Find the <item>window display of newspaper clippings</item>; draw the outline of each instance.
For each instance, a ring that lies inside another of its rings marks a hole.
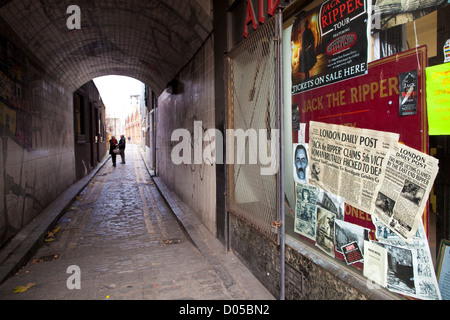
[[[410,244],[406,242],[384,225],[378,221],[375,217],[373,222],[376,227],[377,245],[384,247],[387,251],[388,259],[388,268],[386,274],[386,288],[393,292],[425,300],[440,300],[442,299],[433,264],[428,242],[422,220]],[[370,269],[370,261],[366,259],[364,267]]]
[[[363,260],[364,240],[369,240],[369,236],[370,230],[361,226],[345,221],[345,200],[344,198],[325,191],[313,185],[299,183],[295,183],[296,200],[294,226],[294,231],[314,244],[329,255],[344,261],[349,265],[361,270],[363,266]]]
[[[365,212],[370,212],[375,189],[378,183],[384,158],[391,143],[400,139],[398,134],[373,130],[356,128],[318,122],[310,120],[309,143],[309,148],[308,152],[310,165],[309,175],[309,183],[329,192],[344,198],[346,203]]]
[[[378,220],[407,242],[411,242],[416,232],[422,221],[422,216],[432,187],[438,171],[438,160],[435,158],[402,144],[394,142],[388,152],[382,167],[382,173],[380,177],[380,182],[377,186],[371,212]]]

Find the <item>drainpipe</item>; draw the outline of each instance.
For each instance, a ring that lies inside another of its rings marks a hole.
[[[284,115],[283,92],[283,66],[282,43],[282,23],[283,19],[281,9],[279,9],[277,15],[275,30],[275,43],[276,65],[275,76],[276,108],[278,115],[277,119],[279,131],[279,155],[278,159],[279,163],[277,177],[277,214],[280,225],[278,236],[280,247],[280,300],[285,300],[285,213],[284,198],[285,190],[284,167]]]
[[[155,166],[155,176],[157,177],[159,176],[158,163],[159,159],[158,154],[158,147],[157,143],[158,139],[157,134],[159,126],[158,115],[158,97],[156,97],[156,95],[152,93],[152,98],[154,106],[153,128],[154,136],[154,152],[155,160],[154,158]]]

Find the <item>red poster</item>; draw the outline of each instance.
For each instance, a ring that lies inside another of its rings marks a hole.
[[[425,88],[425,69],[427,65],[426,46],[418,48],[372,62],[368,66],[368,73],[363,75],[318,88],[303,92],[292,96],[293,103],[292,110],[298,116],[293,127],[293,144],[298,142],[298,131],[301,124],[306,125],[305,131],[305,142],[309,143],[309,121],[315,121],[396,133],[400,135],[399,142],[428,154],[428,135]],[[372,240],[374,228],[370,215],[345,204],[345,221],[353,223],[370,229]],[[424,224],[428,233],[428,210],[424,210]]]
[[[292,52],[292,95],[364,74],[367,70],[368,42],[369,27],[368,18],[368,5],[366,0],[346,0],[338,1],[330,0],[308,12],[303,11],[298,14],[294,23],[291,36]]]

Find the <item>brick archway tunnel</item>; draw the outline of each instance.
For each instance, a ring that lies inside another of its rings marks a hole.
[[[75,148],[79,142],[74,137],[74,92],[92,79],[106,75],[117,75],[133,77],[144,83],[159,97],[170,81],[178,77],[187,65],[189,70],[185,75],[193,73],[189,65],[207,43],[208,56],[211,62],[213,43],[212,1],[206,0],[161,1],[157,0],[98,0],[94,1],[82,0],[0,0],[0,215],[0,246],[30,222],[76,180]],[[80,29],[68,28],[68,21],[74,12],[67,9],[74,4],[79,8]],[[214,182],[215,174],[210,174],[208,190],[215,191],[211,186]],[[212,99],[213,93],[209,88],[206,99]],[[210,64],[208,68],[214,71]]]
[[[147,84],[155,93],[161,93],[167,84],[192,57],[212,31],[212,24],[210,2],[205,0],[173,1],[143,0],[120,1],[104,0],[95,1],[81,0],[76,1],[30,0],[0,0],[0,18],[9,26],[29,52],[34,55],[41,67],[60,81],[70,91],[74,91],[83,84],[96,77],[112,74],[128,76],[138,79]],[[71,16],[67,9],[74,4],[80,8],[81,29],[71,29],[67,28],[67,21]]]

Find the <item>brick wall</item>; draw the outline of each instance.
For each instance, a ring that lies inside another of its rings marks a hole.
[[[351,272],[347,271],[312,248],[296,243],[286,244],[285,281],[285,299],[290,300],[362,300],[371,298],[376,299],[386,299],[390,298],[383,290],[373,289],[360,277]],[[268,290],[276,297],[280,296],[280,247],[238,217],[230,215],[230,239],[231,249]]]

